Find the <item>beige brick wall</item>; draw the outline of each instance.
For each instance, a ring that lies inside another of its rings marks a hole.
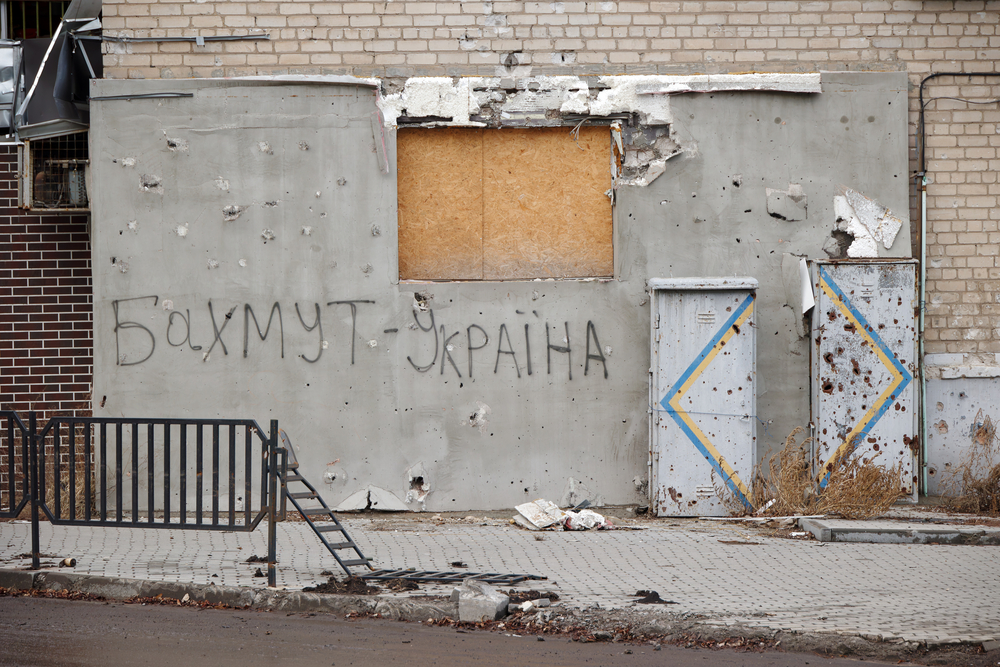
[[[385,77],[516,74],[654,74],[757,71],[904,70],[910,73],[910,148],[916,143],[917,89],[922,78],[935,71],[1000,72],[1000,1],[833,0],[827,1],[709,0],[694,2],[442,2],[396,0],[392,2],[222,2],[135,0],[104,0],[104,25],[107,36],[151,37],[268,34],[269,40],[195,43],[105,43],[105,76],[112,78],[215,77],[276,73],[339,74]],[[928,218],[928,352],[1000,352],[1000,183],[1000,112],[997,105],[934,99],[927,107]],[[928,84],[927,97],[956,97],[980,102],[1000,98],[1000,79],[940,77]],[[910,216],[916,220],[918,199],[915,187]]]

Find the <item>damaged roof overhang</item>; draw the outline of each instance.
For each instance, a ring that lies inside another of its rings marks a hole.
[[[15,132],[20,139],[60,136],[86,130],[89,126],[89,79],[102,77],[101,38],[81,34],[100,29],[101,0],[73,0],[67,9],[53,37],[24,40],[22,44],[21,65],[15,101]]]

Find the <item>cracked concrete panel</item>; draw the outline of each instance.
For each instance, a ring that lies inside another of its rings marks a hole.
[[[768,214],[773,218],[788,221],[801,221],[807,219],[807,198],[801,184],[789,184],[788,190],[782,190],[766,188],[766,204]]]

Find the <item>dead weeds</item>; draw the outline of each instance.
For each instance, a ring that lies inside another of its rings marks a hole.
[[[765,508],[759,513],[769,516],[779,516],[821,514],[835,514],[848,519],[866,519],[884,514],[902,494],[902,463],[890,467],[879,465],[876,460],[880,454],[869,457],[851,455],[858,445],[854,442],[847,453],[822,465],[813,460],[810,448],[811,438],[796,441],[804,429],[797,427],[787,437],[782,449],[768,457],[765,465],[758,465],[754,470],[750,501],[755,508]],[[719,492],[720,498],[733,515],[748,514],[747,508],[729,493]],[[819,475],[813,475],[814,468],[821,471]]]
[[[948,497],[948,507],[956,512],[986,514],[992,516],[1000,516],[1000,440],[997,436],[997,424],[980,410],[975,417],[974,425],[970,434],[970,445],[965,456],[958,465],[952,466],[942,475],[944,495]]]

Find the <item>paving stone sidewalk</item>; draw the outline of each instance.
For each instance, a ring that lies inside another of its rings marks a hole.
[[[379,567],[454,570],[451,561],[465,561],[470,571],[538,574],[549,578],[532,586],[556,590],[569,605],[620,608],[634,604],[633,592],[649,588],[678,603],[665,610],[698,614],[714,625],[735,623],[802,632],[826,632],[933,643],[993,641],[1000,638],[1000,547],[983,546],[828,543],[759,536],[732,524],[692,521],[673,526],[656,522],[641,531],[564,532],[531,533],[511,526],[417,521],[384,522],[353,518],[344,522],[362,549]],[[253,575],[259,565],[244,562],[252,555],[266,555],[266,529],[245,533],[53,526],[41,524],[41,553],[77,559],[76,573],[175,582],[263,587],[266,580]],[[296,589],[325,579],[319,572],[337,567],[304,523],[278,524],[278,586]],[[30,524],[26,522],[0,522],[0,568],[22,567],[28,562],[15,557],[30,550]],[[421,592],[447,592],[441,585]]]

